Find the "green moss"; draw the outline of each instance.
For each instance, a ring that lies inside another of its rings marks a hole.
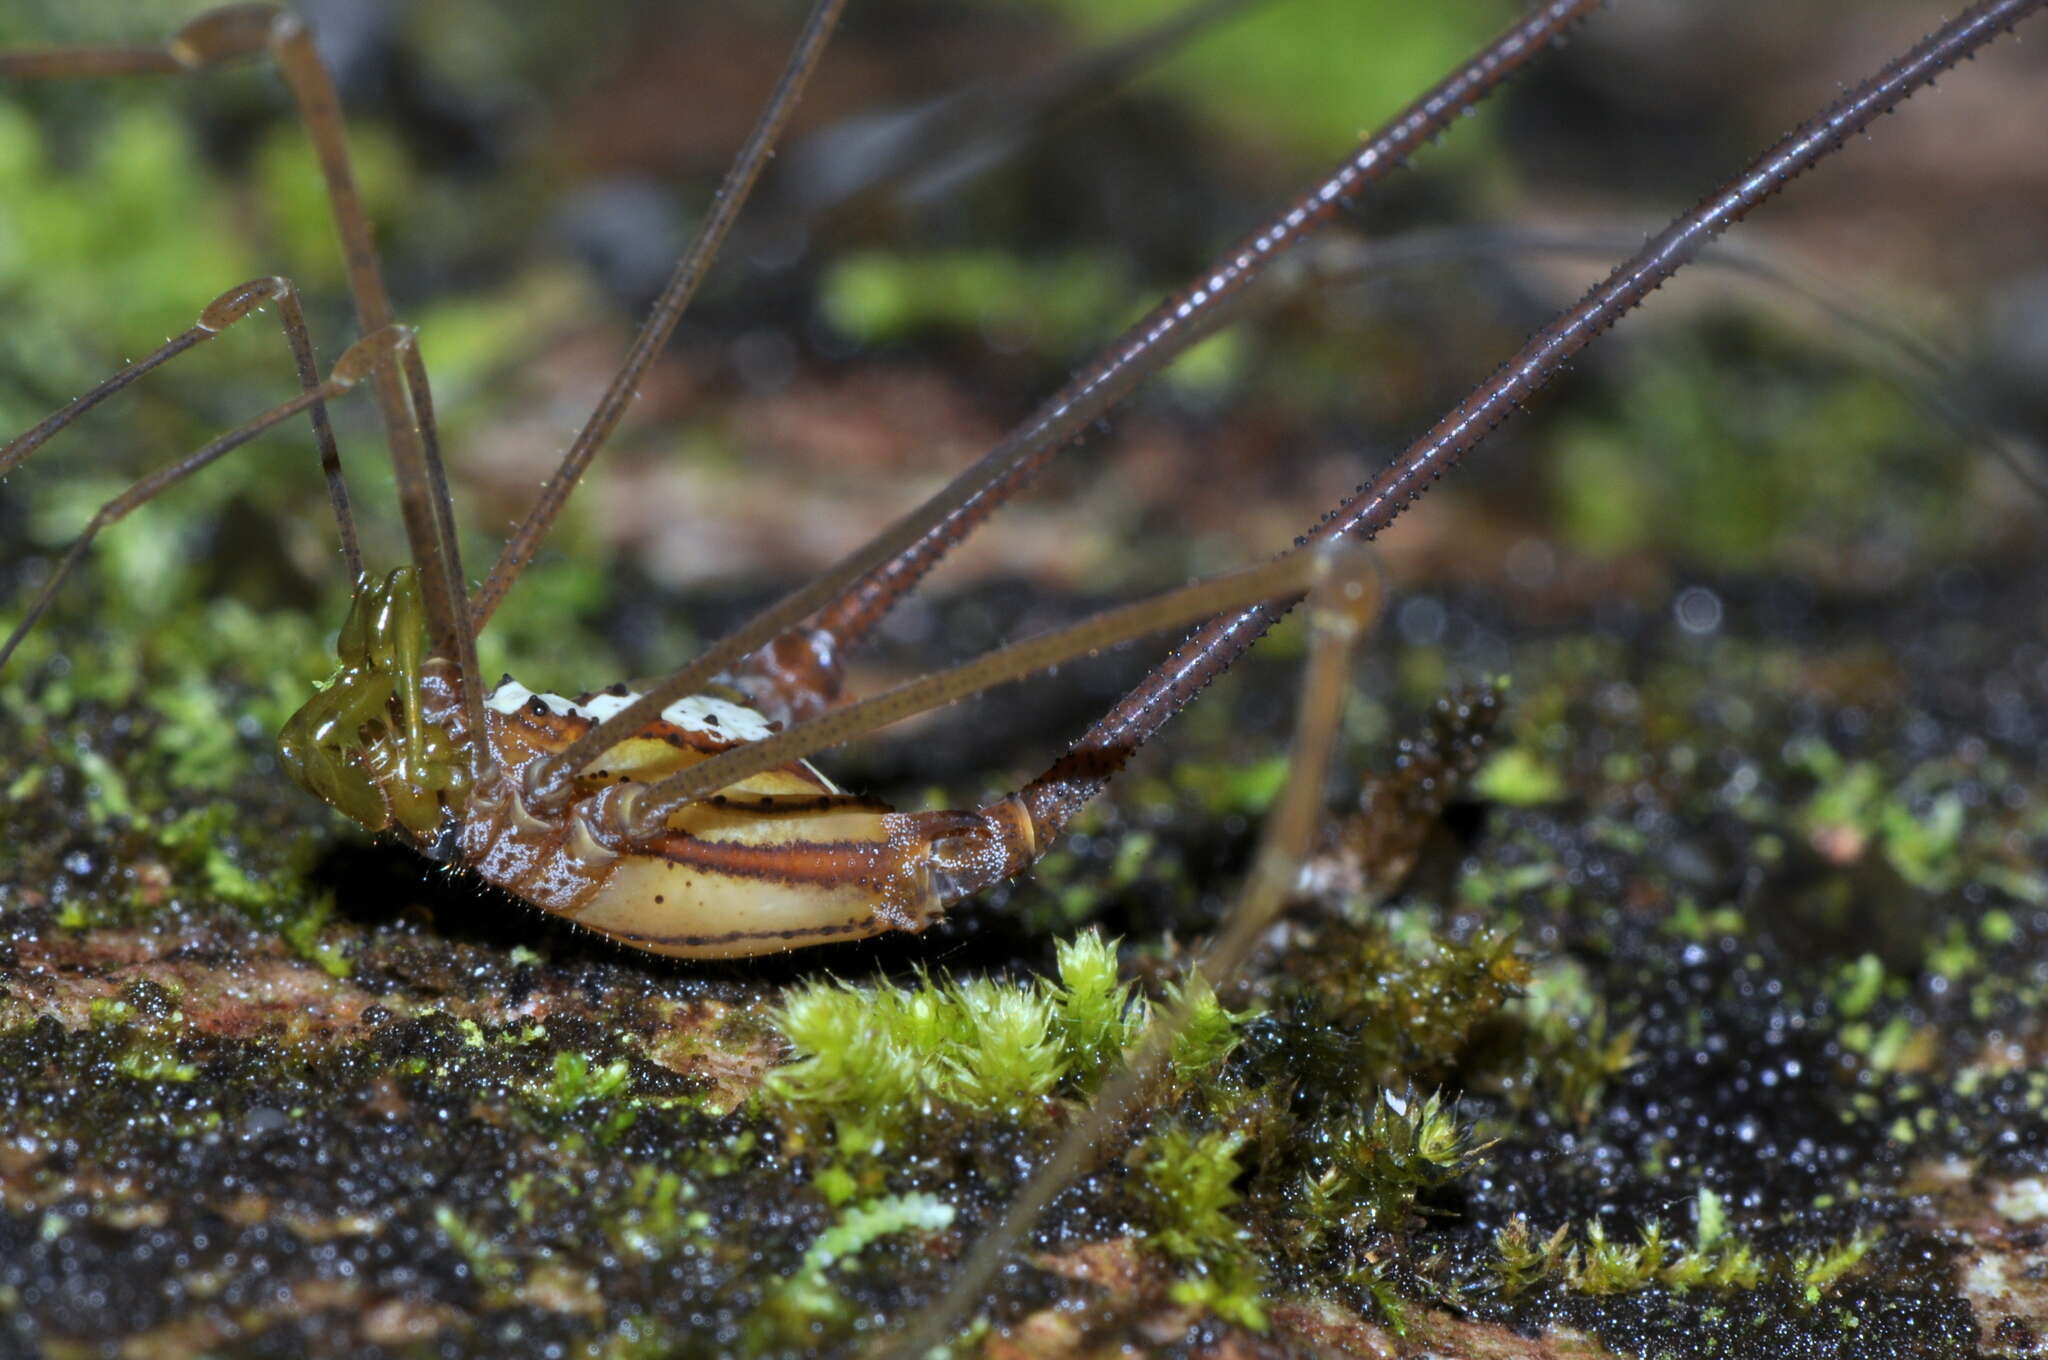
[[[1499,912],[1507,912],[1523,895],[1554,887],[1562,877],[1559,865],[1547,861],[1524,864],[1500,865],[1475,865],[1458,879],[1457,894],[1462,903]]]
[[[1596,1220],[1585,1231],[1583,1245],[1571,1254],[1564,1269],[1568,1287],[1579,1293],[1597,1295],[1635,1292],[1657,1283],[1670,1249],[1659,1224],[1654,1221],[1644,1227],[1635,1243],[1608,1238],[1603,1224]]]
[[[1854,847],[1873,840],[1900,875],[1925,891],[1942,891],[1956,885],[1960,870],[1959,847],[1964,826],[1962,801],[1952,791],[1935,795],[1924,818],[1913,814],[1902,789],[1889,788],[1883,771],[1873,761],[1847,761],[1820,741],[1806,741],[1795,749],[1794,758],[1818,783],[1798,816],[1810,836],[1847,838]]]
[[[90,814],[95,821],[104,822],[111,818],[128,818],[134,816],[135,806],[129,794],[127,783],[114,763],[98,752],[88,748],[79,750],[76,757],[80,770],[88,777],[86,792]]]
[[[630,1189],[613,1212],[611,1232],[628,1250],[645,1260],[661,1260],[688,1238],[701,1237],[709,1226],[709,1218],[701,1211],[684,1211],[681,1206],[696,1196],[694,1187],[674,1171],[643,1165],[635,1168]]]
[[[1176,762],[1165,775],[1133,778],[1129,791],[1131,800],[1141,807],[1155,809],[1163,814],[1171,809],[1193,809],[1208,817],[1260,817],[1275,802],[1289,777],[1290,761],[1283,754],[1248,760],[1193,759]]]
[[[1515,955],[1513,936],[1483,929],[1462,942],[1430,930],[1426,912],[1380,914],[1333,930],[1304,963],[1298,982],[1302,1023],[1321,1036],[1342,1037],[1330,1054],[1337,1084],[1369,1092],[1439,1075],[1469,1044],[1485,1022],[1519,992],[1530,976],[1527,964]]]
[[[1291,764],[1285,753],[1249,762],[1184,761],[1176,764],[1170,776],[1173,788],[1185,799],[1197,800],[1205,814],[1214,817],[1235,815],[1249,817],[1262,816],[1278,797],[1290,774]]]
[[[1966,924],[1952,920],[1938,941],[1931,941],[1926,956],[1926,968],[1930,974],[1952,982],[1959,981],[1982,968],[1983,955]]]
[[[1485,1149],[1439,1093],[1424,1098],[1411,1089],[1405,1094],[1383,1089],[1362,1114],[1344,1117],[1320,1131],[1316,1157],[1320,1169],[1303,1186],[1307,1231],[1314,1240],[1341,1229],[1356,1238],[1406,1231],[1418,1197],[1465,1174]]]
[[[1857,1019],[1864,1015],[1879,998],[1884,989],[1885,971],[1881,962],[1874,954],[1864,953],[1844,968],[1834,991],[1835,1012],[1845,1019]]]
[[[1091,1087],[1120,1056],[1134,1036],[1132,986],[1121,981],[1115,944],[1096,931],[1086,931],[1060,944],[1057,953],[1058,990],[1054,994],[1063,1061],[1084,1088]]]
[[[1819,1251],[1801,1254],[1793,1260],[1790,1270],[1792,1277],[1804,1285],[1808,1303],[1817,1303],[1822,1294],[1861,1265],[1868,1253],[1880,1241],[1880,1235],[1873,1231],[1863,1231],[1840,1243]]]
[[[800,1058],[772,1075],[768,1090],[789,1107],[837,1112],[845,1119],[892,1129],[933,1099],[972,1105],[977,1095],[992,1102],[988,1112],[1005,1109],[1021,1114],[1026,1104],[1050,1090],[1061,1074],[1060,1046],[1051,1031],[1055,1009],[1049,996],[1035,988],[977,980],[960,985],[924,980],[910,987],[817,983],[797,988],[783,998],[773,1020]]]
[[[291,912],[295,886],[256,879],[238,863],[223,841],[240,813],[233,803],[216,799],[182,813],[159,826],[154,836],[174,864],[200,880],[213,898],[242,910],[256,920],[268,922],[283,916],[305,914],[324,920],[326,912],[310,902],[305,913]],[[306,930],[318,929],[317,921]]]
[[[1561,774],[1541,757],[1525,747],[1514,745],[1493,755],[1472,780],[1475,791],[1493,801],[1513,806],[1531,806],[1556,801],[1564,796],[1567,790]]]
[[[167,776],[182,788],[205,791],[221,790],[243,767],[242,751],[233,716],[224,709],[220,692],[208,686],[196,684],[166,689],[152,696],[152,705],[163,720],[152,740],[156,750],[163,756]]]
[[[1877,1028],[1860,1020],[1843,1025],[1837,1034],[1841,1047],[1849,1052],[1861,1055],[1868,1070],[1879,1076],[1923,1070],[1931,1063],[1938,1047],[1939,1035],[1932,1028],[1917,1024],[1905,1014],[1895,1014]]]
[[[1740,935],[1747,927],[1747,919],[1737,907],[1723,906],[1710,909],[1702,908],[1696,899],[1689,895],[1681,898],[1663,925],[1664,930],[1675,937],[1702,944],[1717,939]]]
[[[909,1232],[934,1233],[946,1231],[954,1221],[954,1208],[930,1194],[912,1193],[881,1197],[844,1208],[835,1222],[810,1242],[797,1269],[771,1289],[748,1321],[750,1353],[765,1353],[776,1346],[814,1347],[820,1326],[845,1319],[849,1304],[830,1278],[831,1270],[850,1261],[882,1238]]]
[[[549,1079],[532,1090],[538,1106],[549,1114],[566,1115],[588,1104],[609,1101],[627,1088],[631,1078],[631,1066],[623,1057],[598,1067],[582,1052],[560,1051],[555,1054]]]
[[[297,956],[315,965],[331,977],[339,979],[349,977],[354,967],[345,942],[333,936],[328,929],[333,912],[333,899],[329,896],[314,897],[279,926],[279,934]]]
[[[517,1264],[502,1250],[489,1231],[471,1223],[450,1204],[443,1202],[433,1208],[433,1221],[447,1242],[465,1261],[472,1277],[487,1294],[505,1295],[516,1282],[519,1275]]]
[[[955,1216],[952,1206],[929,1194],[906,1194],[885,1197],[845,1209],[833,1226],[818,1236],[805,1251],[801,1268],[819,1275],[846,1257],[853,1256],[884,1236],[908,1231],[939,1232],[950,1227]]]
[[[1239,1251],[1248,1234],[1225,1212],[1240,1200],[1234,1184],[1244,1170],[1237,1158],[1247,1139],[1242,1131],[1218,1130],[1197,1134],[1177,1123],[1149,1137],[1126,1158],[1145,1174],[1138,1186],[1140,1197],[1153,1207],[1157,1219],[1146,1240],[1178,1259],[1198,1259]]]
[[[300,286],[334,294],[346,284],[345,263],[339,251],[332,248],[334,216],[318,161],[307,153],[307,138],[301,129],[283,123],[270,131],[256,151],[254,171],[269,230],[277,236],[280,256],[294,261]],[[364,209],[372,221],[401,218],[418,192],[406,146],[376,124],[356,121],[349,127],[349,155]]]
[[[1226,328],[1193,345],[1164,369],[1159,376],[1162,381],[1196,394],[1215,394],[1232,384],[1250,363],[1255,348],[1237,328]]]
[[[34,205],[33,211],[10,213],[9,230],[0,234],[0,288],[13,296],[29,288],[53,334],[107,334],[117,298],[129,333],[172,333],[188,325],[212,293],[194,296],[193,288],[218,290],[262,271],[232,219],[235,205],[202,167],[189,135],[157,109],[122,108],[91,142],[88,163],[60,170],[29,114],[12,105],[0,110],[0,201]],[[66,346],[9,345],[9,367],[18,359],[33,373],[62,378],[53,390],[78,390],[67,365],[78,357]],[[0,406],[0,423],[11,430],[24,428],[43,413]]]
[[[1546,1285],[1593,1296],[1634,1293],[1655,1289],[1731,1293],[1754,1290],[1769,1281],[1786,1280],[1800,1287],[1810,1305],[1857,1269],[1880,1238],[1868,1229],[1819,1249],[1773,1258],[1729,1229],[1721,1197],[1702,1186],[1695,1198],[1696,1231],[1690,1245],[1672,1241],[1657,1221],[1646,1223],[1631,1241],[1611,1237],[1597,1219],[1577,1233],[1566,1223],[1544,1238],[1533,1233],[1526,1220],[1518,1217],[1496,1233],[1492,1286],[1503,1298],[1516,1299]]]
[[[1234,1185],[1244,1172],[1239,1160],[1248,1138],[1242,1130],[1216,1130],[1198,1134],[1176,1122],[1148,1137],[1125,1158],[1142,1174],[1134,1184],[1139,1197],[1151,1210],[1154,1224],[1144,1240],[1177,1262],[1195,1268],[1171,1286],[1172,1298],[1259,1331],[1267,1324],[1263,1305],[1264,1277],[1250,1243],[1251,1236],[1229,1213],[1241,1198]]]
[[[605,1249],[637,1261],[657,1262],[703,1248],[713,1240],[710,1216],[698,1206],[711,1158],[686,1157],[684,1169],[642,1162],[608,1166],[600,1176],[572,1159],[556,1155],[546,1173],[528,1172],[509,1181],[502,1196],[522,1230],[574,1217],[587,1223]],[[558,1154],[568,1149],[558,1144],[552,1149]]]
[[[1043,986],[1020,986],[977,978],[952,982],[950,989],[953,1002],[951,1032],[938,1042],[939,1060],[949,1069],[941,1086],[945,1098],[975,1109],[1020,1118],[1065,1075],[1062,1038],[1053,1030],[1059,1014],[1053,999]]]
[[[1609,1083],[1641,1059],[1636,1047],[1640,1025],[1613,1026],[1605,999],[1595,993],[1583,967],[1569,960],[1550,960],[1533,970],[1524,995],[1508,1002],[1501,1013],[1501,1025],[1490,1046],[1496,1066],[1493,1082],[1504,1089],[1511,1104],[1524,1109],[1542,1102],[1558,1118],[1570,1124],[1584,1124],[1596,1110]]]
[[[1916,815],[1897,802],[1886,806],[1882,826],[1885,856],[1907,881],[1927,891],[1944,891],[1958,883],[1961,873],[1959,850],[1964,823],[1964,805],[1959,795],[1951,791],[1935,796],[1925,815]]]
[[[88,1008],[89,1024],[111,1040],[113,1069],[134,1081],[145,1083],[191,1083],[199,1074],[199,1067],[185,1056],[183,1040],[185,1018],[171,993],[154,982],[140,981],[128,985],[118,997],[95,999]]]
[[[1252,1011],[1234,1012],[1223,1006],[1205,975],[1197,974],[1186,981],[1169,984],[1166,990],[1166,1010],[1184,1009],[1181,1027],[1174,1039],[1168,1063],[1173,1074],[1183,1083],[1193,1082],[1218,1069],[1238,1043],[1240,1026],[1254,1015]]]
[[[769,1101],[790,1113],[834,1120],[842,1147],[861,1147],[900,1133],[920,1114],[942,1106],[967,1114],[1035,1121],[1046,1116],[1045,1100],[1059,1090],[1080,1091],[1097,1081],[1111,1058],[1133,1042],[1151,1012],[1116,981],[1113,945],[1086,934],[1059,947],[1059,983],[1041,979],[1021,983],[923,978],[912,986],[826,982],[803,984],[786,992],[772,1019],[798,1058],[770,1075],[764,1090]],[[1175,1045],[1175,1067],[1184,1073],[1210,1069],[1230,1052],[1239,1021],[1202,987],[1190,1022]]]
[[[1997,759],[1981,767],[1951,759],[1928,761],[1901,771],[1874,759],[1848,761],[1824,742],[1807,738],[1788,748],[1795,768],[1812,781],[1812,789],[1793,812],[1799,830],[1830,859],[1846,865],[1874,853],[1905,882],[1923,893],[1947,893],[1975,883],[2033,905],[2048,898],[2041,875],[2016,849],[2013,818],[1991,807],[1968,813],[1963,786],[2010,784],[2014,775]],[[1928,968],[1953,979],[1977,967],[1971,929],[1950,932],[1929,954]]]
[[[1568,1224],[1562,1225],[1546,1239],[1533,1236],[1525,1218],[1518,1217],[1495,1234],[1492,1286],[1503,1298],[1514,1300],[1547,1283],[1556,1269],[1553,1262],[1564,1253],[1570,1229]]]
[[[2018,936],[2018,927],[2011,914],[2001,910],[1993,910],[1985,913],[1978,921],[1978,932],[1981,939],[1994,948],[2012,943]]]
[[[297,811],[253,768],[265,752],[273,698],[304,682],[293,667],[311,651],[316,625],[296,613],[259,613],[234,599],[202,600],[204,581],[181,566],[155,567],[152,588],[135,597],[99,572],[104,560],[71,581],[44,626],[32,632],[0,681],[0,714],[29,737],[11,744],[0,760],[24,771],[8,781],[21,790],[69,791],[38,800],[46,807],[76,799],[87,819],[107,830],[106,854],[123,871],[95,879],[92,892],[71,894],[59,909],[60,922],[75,928],[140,924],[169,910],[202,912],[223,906],[264,927],[280,927],[306,914],[309,918],[287,945],[331,972],[345,971],[343,955],[313,938],[331,905],[308,893],[302,878],[323,848],[315,838],[281,833]],[[49,869],[31,869],[41,851],[34,843],[17,845],[13,871],[21,882],[47,878]],[[126,522],[101,545],[112,549],[135,541]],[[48,821],[29,841],[61,837]]]
[[[180,1058],[173,1042],[154,1036],[136,1037],[117,1058],[116,1069],[131,1079],[144,1082],[191,1082],[198,1074],[198,1067]]]

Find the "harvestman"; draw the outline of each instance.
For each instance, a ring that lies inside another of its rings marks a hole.
[[[207,13],[160,46],[0,55],[0,77],[188,71],[267,52],[289,85],[324,169],[364,336],[320,379],[295,287],[283,278],[254,279],[216,298],[193,326],[0,450],[0,474],[12,469],[79,415],[150,370],[275,302],[301,381],[301,394],[141,482],[100,510],[0,650],[4,662],[99,531],[167,487],[287,420],[310,414],[358,597],[339,635],[340,671],[286,726],[279,743],[288,769],[303,786],[371,830],[398,829],[435,856],[459,861],[538,906],[641,949],[690,956],[744,954],[927,926],[950,903],[1033,864],[1072,812],[1066,775],[975,810],[900,814],[841,792],[806,762],[808,754],[909,714],[1131,637],[1269,599],[1299,600],[1330,558],[1302,554],[1194,585],[1007,648],[862,703],[836,707],[843,658],[938,559],[1137,382],[1227,318],[1230,302],[1261,270],[1537,52],[1593,0],[1558,3],[1510,31],[1370,141],[1330,179],[1235,250],[1209,276],[1147,317],[950,488],[844,562],[641,696],[615,690],[578,702],[478,680],[474,642],[617,420],[693,294],[815,66],[841,4],[828,0],[813,11],[778,88],[620,372],[478,592],[466,597],[435,431],[430,387],[410,331],[396,323],[350,169],[335,95],[301,22],[271,7],[238,6]],[[366,576],[324,404],[363,382],[375,393],[393,455],[413,564],[377,582]],[[1329,592],[1335,617],[1362,620],[1377,597],[1369,578],[1347,562]]]
[[[1216,324],[1264,267],[1576,21],[1594,0],[1558,0],[1513,28],[1373,137],[1330,178],[1232,250],[1193,287],[1162,304],[1008,438],[924,507],[646,693],[574,703],[504,684],[486,693],[476,672],[475,639],[610,430],[711,260],[820,52],[841,0],[822,0],[697,241],[690,247],[619,375],[477,594],[466,595],[439,461],[427,378],[408,331],[395,324],[348,168],[333,92],[301,24],[262,6],[206,15],[163,47],[0,56],[0,77],[184,70],[268,50],[283,72],[321,156],[365,336],[320,380],[292,285],[263,279],[223,294],[193,327],[0,450],[2,473],[103,397],[274,300],[301,378],[302,394],[140,483],[99,512],[0,653],[3,663],[97,531],[165,487],[287,419],[310,413],[360,594],[340,637],[342,676],[287,725],[283,750],[301,783],[373,830],[392,826],[547,909],[640,947],[677,954],[743,953],[924,925],[948,903],[1026,867],[1126,758],[1315,583],[1317,637],[1295,749],[1296,776],[1270,820],[1251,888],[1202,965],[1213,981],[1229,977],[1280,900],[1309,831],[1342,683],[1345,649],[1377,601],[1369,576],[1330,545],[1374,534],[1585,345],[1752,208],[1906,96],[2042,5],[2043,0],[1992,0],[1973,9],[1848,93],[1659,235],[1550,325],[1403,455],[1274,563],[1172,592],[837,710],[841,658],[933,564],[1117,398]],[[976,812],[890,813],[841,794],[803,761],[811,753],[904,715],[1117,639],[1216,614],[1033,784]],[[995,1269],[1138,1095],[1178,1021],[1171,1013],[1152,1026],[1123,1070],[955,1274],[946,1292],[889,1343],[898,1354],[922,1354],[973,1307]],[[414,564],[373,587],[364,577],[323,403],[369,380],[387,426]],[[701,692],[718,679],[754,706]]]
[[[726,182],[611,385],[478,590],[467,591],[439,452],[431,390],[410,330],[396,322],[350,167],[337,100],[301,21],[268,5],[232,6],[203,15],[160,46],[0,54],[0,79],[188,71],[267,53],[286,80],[321,163],[363,335],[321,380],[292,283],[267,277],[228,290],[191,327],[0,449],[3,475],[82,413],[139,377],[275,301],[301,382],[302,393],[136,484],[97,513],[0,650],[2,666],[99,531],[171,484],[301,413],[310,416],[358,595],[337,641],[341,669],[280,734],[285,764],[299,783],[370,830],[397,829],[434,857],[460,862],[537,906],[640,949],[689,957],[749,954],[928,926],[950,903],[1028,868],[1133,752],[1311,588],[1336,543],[1371,536],[1580,349],[1748,210],[1906,94],[2036,7],[2040,0],[1983,3],[1774,149],[1747,174],[1650,242],[1377,477],[1273,563],[1194,584],[1009,647],[863,702],[836,707],[845,655],[951,549],[1137,383],[1215,328],[1263,271],[1579,20],[1598,0],[1552,0],[1510,28],[1368,139],[1337,169],[1126,332],[1005,439],[923,506],[642,694],[617,689],[578,702],[480,679],[475,642],[618,420],[708,268],[818,61],[844,0],[820,0]],[[1123,639],[1204,618],[1211,620],[1031,784],[978,810],[899,813],[840,791],[806,761],[811,754],[907,715]],[[363,382],[374,392],[390,447],[413,564],[377,582],[366,576],[324,404]],[[1343,563],[1317,617],[1360,622],[1376,598],[1368,578]]]

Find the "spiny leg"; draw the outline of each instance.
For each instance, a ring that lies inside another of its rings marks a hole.
[[[339,102],[303,21],[269,4],[238,4],[212,10],[187,23],[158,47],[129,45],[0,53],[0,78],[46,79],[116,75],[194,73],[241,59],[266,55],[277,64],[315,149],[341,246],[359,325],[366,339],[396,324],[370,226],[355,185]],[[484,731],[481,688],[453,517],[431,417],[427,375],[415,347],[406,345],[396,364],[376,365],[370,373],[392,456],[408,542],[420,573],[432,647],[457,665],[468,731]],[[472,743],[472,779],[480,786],[488,778],[492,758],[487,741]]]
[[[635,396],[647,369],[671,336],[750,195],[823,52],[845,0],[817,0],[772,95],[714,197],[711,210],[683,254],[621,366],[534,505],[504,548],[470,605],[471,625],[480,632],[537,548],[589,464],[614,429]]]
[[[807,584],[747,622],[556,756],[529,766],[525,801],[538,812],[558,811],[574,793],[571,777],[610,747],[655,719],[665,707],[768,647],[819,658],[829,674],[844,643],[859,640],[946,552],[1031,479],[1044,462],[1141,381],[1227,319],[1230,308],[1275,260],[1328,222],[1363,190],[1448,126],[1597,4],[1599,0],[1550,0],[1538,12],[1506,31],[1372,136],[1332,174],[1230,250],[1190,288],[1166,300],[1120,337],[1004,440],[918,509]],[[818,626],[799,627],[823,609]]]
[[[1194,969],[1212,989],[1227,989],[1294,889],[1320,823],[1323,792],[1349,686],[1349,663],[1355,645],[1379,610],[1381,594],[1364,551],[1338,541],[1314,553],[1320,579],[1308,595],[1312,637],[1282,794],[1266,817],[1252,867],[1240,896]],[[1155,1015],[1128,1052],[1123,1066],[1105,1080],[1090,1107],[1072,1122],[1049,1158],[1039,1166],[990,1230],[981,1236],[939,1296],[875,1351],[882,1356],[918,1357],[941,1345],[987,1296],[988,1283],[1059,1192],[1103,1153],[1115,1133],[1135,1120],[1143,1098],[1199,1005],[1199,989],[1183,988],[1179,1001]]]
[[[1511,416],[1597,335],[1631,310],[1728,227],[1905,98],[2038,9],[2048,0],[1985,0],[1948,24],[1797,128],[1719,190],[1672,223],[1548,326],[1380,474],[1298,539],[1297,550],[1348,538],[1371,539],[1492,430]],[[1100,790],[1137,748],[1244,652],[1292,604],[1268,602],[1211,620],[1135,687],[1021,795],[1041,836],[1048,841]]]
[[[1152,632],[1185,625],[1219,611],[1255,601],[1300,597],[1326,568],[1315,555],[1292,554],[1259,566],[1199,581],[994,650],[973,659],[800,722],[777,733],[715,755],[674,776],[651,784],[616,785],[608,809],[617,831],[634,840],[658,837],[670,815],[758,774],[807,757],[913,716]],[[1030,846],[1019,851],[1028,863]]]
[[[713,199],[711,210],[683,254],[621,366],[531,510],[510,539],[472,601],[472,624],[480,633],[535,552],[593,458],[614,431],[656,355],[669,340],[743,208],[796,107],[843,8],[843,0],[820,0],[803,29],[776,87]],[[1106,65],[1113,70],[1134,66],[1177,43],[1212,19],[1244,5],[1247,0],[1211,0],[1159,26],[1118,51]]]
[[[100,507],[60,561],[0,649],[0,669],[4,667],[27,633],[43,614],[59,588],[101,531],[177,483],[269,430],[348,391],[376,371],[401,364],[403,352],[413,345],[412,331],[395,325],[370,334],[339,357],[329,377],[170,465],[144,477]]]
[[[2048,501],[2048,472],[2035,442],[2003,424],[1969,396],[1964,358],[1894,316],[1880,303],[1794,265],[1770,250],[1718,241],[1691,262],[1693,270],[1715,270],[1760,287],[1768,300],[1780,304],[1796,302],[1811,310],[1838,339],[1871,347],[1878,372],[1933,423],[1948,429],[1959,444],[1992,457],[2034,494]],[[1382,242],[1347,259],[1318,261],[1317,284],[1322,287],[1354,285],[1411,268],[1460,260],[1487,263],[1515,257],[1606,258],[1631,248],[1643,234],[1624,229],[1591,231],[1489,226],[1426,229]]]
[[[1390,468],[1308,536],[1301,546],[1325,553],[1351,535],[1370,536],[1390,520],[1451,462],[1509,414],[1568,357],[1690,259],[1708,240],[1889,108],[2039,7],[2045,0],[1993,0],[1957,19],[1782,141],[1721,193],[1671,225],[1576,307],[1541,332],[1528,347]],[[955,1274],[942,1295],[875,1353],[912,1358],[944,1342],[985,1296],[987,1284],[1061,1188],[1082,1170],[1097,1148],[1135,1113],[1137,1099],[1164,1056],[1185,1015],[1173,1012],[1149,1025],[1126,1062]],[[1053,803],[1065,817],[1107,779],[1078,757],[1091,751],[1112,770],[1201,686],[1234,660],[1279,614],[1268,604],[1216,620],[1118,707],[1133,710],[1120,730],[1106,717],[1061,764],[1074,770],[1063,782],[1050,773],[1037,784],[1087,792],[1070,804]],[[1200,966],[1214,983],[1236,971],[1289,885],[1287,873],[1300,859],[1268,852],[1295,830],[1276,825],[1311,784],[1298,770],[1268,828],[1246,896]],[[1293,759],[1309,748],[1308,723],[1326,720],[1334,733],[1335,713],[1321,719],[1306,699]]]
[[[1106,45],[1020,78],[979,81],[904,113],[904,124],[890,132],[887,146],[873,148],[861,174],[824,193],[807,184],[803,228],[815,238],[833,236],[836,224],[859,217],[887,201],[917,202],[952,193],[1008,159],[1012,151],[1138,80],[1144,71],[1167,60],[1191,41],[1257,5],[1260,0],[1198,0]]]
[[[223,292],[203,309],[195,324],[148,355],[128,365],[0,448],[0,479],[16,469],[45,442],[106,399],[169,360],[195,348],[274,301],[303,392],[314,391],[320,384],[317,362],[297,290],[288,279],[274,276],[254,279]],[[336,515],[338,536],[351,581],[361,579],[364,568],[339,455],[323,400],[310,405],[309,414],[330,500]]]

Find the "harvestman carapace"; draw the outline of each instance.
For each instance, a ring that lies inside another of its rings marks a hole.
[[[477,592],[468,592],[441,463],[428,378],[409,330],[396,322],[350,167],[337,100],[302,22],[267,5],[236,6],[205,14],[161,45],[0,54],[0,79],[186,71],[267,53],[289,85],[322,167],[363,335],[321,379],[292,284],[273,277],[236,286],[206,307],[197,324],[0,449],[3,475],[92,405],[275,301],[301,381],[302,394],[143,480],[99,511],[0,650],[2,665],[98,532],[166,487],[301,413],[312,418],[358,596],[338,639],[341,669],[282,732],[284,762],[301,785],[372,830],[398,829],[435,857],[457,861],[538,906],[641,949],[690,957],[757,953],[928,925],[952,902],[1028,868],[1130,754],[1308,591],[1333,558],[1297,549],[1261,567],[1205,581],[1011,647],[865,702],[837,707],[844,657],[942,557],[1123,395],[1230,316],[1233,303],[1266,269],[1594,8],[1597,0],[1552,0],[1518,22],[1364,142],[1344,163],[1131,328],[983,458],[895,526],[641,694],[615,690],[578,702],[480,678],[475,641],[617,422],[701,281],[820,57],[843,0],[821,0],[717,199],[604,397]],[[899,813],[840,791],[807,763],[808,755],[915,712],[1132,636],[1211,618],[1037,781],[978,810]],[[1777,149],[1748,176],[1658,237],[1303,541],[1302,547],[1370,536],[1580,349],[1740,215],[1907,93],[2034,8],[2040,0],[1983,4]],[[363,382],[374,391],[392,455],[412,564],[376,582],[365,575],[324,404]],[[1355,624],[1374,603],[1368,578],[1340,562],[1317,617]]]

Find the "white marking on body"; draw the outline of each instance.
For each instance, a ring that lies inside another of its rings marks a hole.
[[[773,732],[766,719],[749,708],[713,696],[693,695],[680,699],[663,709],[660,719],[674,726],[734,741],[749,742],[765,739]],[[508,678],[485,698],[488,709],[504,715],[513,715],[538,698],[553,715],[579,717],[599,723],[619,712],[641,697],[637,694],[596,694],[584,705],[552,693],[537,693]]]
[[[710,696],[694,695],[677,700],[663,710],[663,718],[671,724],[691,730],[708,731],[750,742],[764,739],[774,732],[766,718],[750,708]]]

